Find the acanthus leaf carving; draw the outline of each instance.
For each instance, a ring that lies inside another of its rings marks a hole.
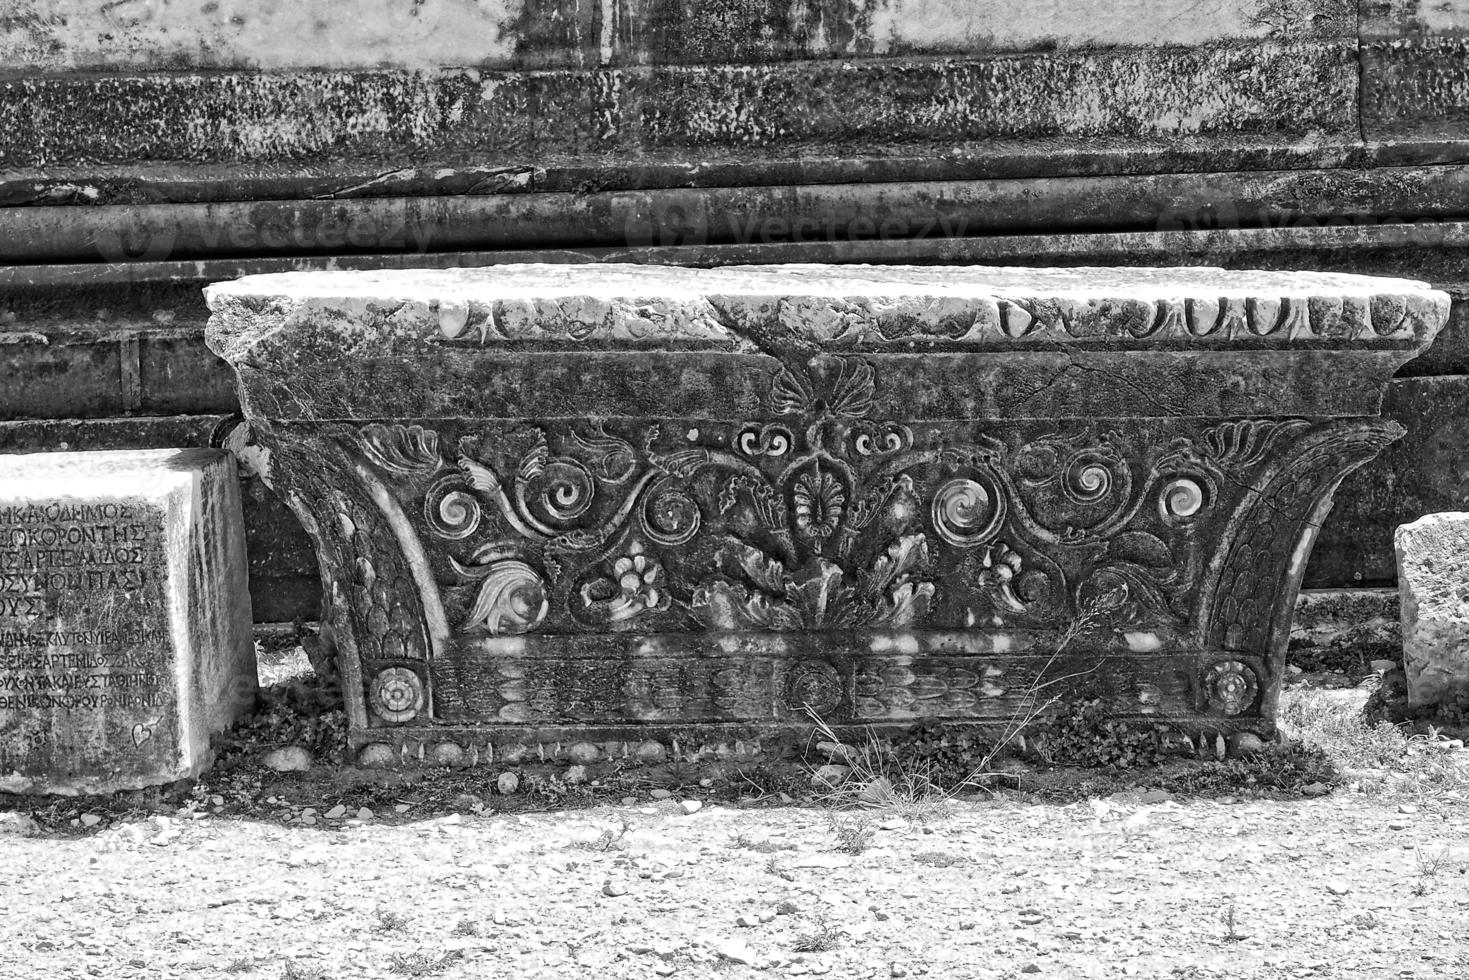
[[[418,425],[408,425],[393,423],[372,423],[361,429],[360,442],[367,457],[378,466],[392,473],[400,475],[432,473],[443,464],[439,449],[437,432]]]
[[[457,566],[457,570],[468,578],[479,579],[480,583],[474,602],[460,627],[460,632],[469,632],[481,627],[492,635],[525,633],[536,627],[545,617],[549,608],[545,582],[537,571],[524,561],[514,558],[501,558],[478,567]]]

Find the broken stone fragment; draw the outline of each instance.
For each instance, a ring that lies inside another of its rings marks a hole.
[[[1458,693],[1469,693],[1469,513],[1449,512],[1428,515],[1398,528],[1394,540],[1398,568],[1405,670],[1410,707],[1443,704]]]
[[[311,769],[312,759],[310,752],[301,746],[287,746],[270,751],[262,759],[262,764],[273,771],[280,772],[303,772]]]
[[[813,772],[811,779],[812,786],[818,790],[833,791],[840,787],[847,779],[851,772],[850,767],[841,765],[829,764],[820,767]]]

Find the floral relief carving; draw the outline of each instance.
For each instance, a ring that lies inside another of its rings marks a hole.
[[[967,423],[919,428],[882,418],[876,370],[861,357],[823,355],[774,373],[766,402],[771,420],[741,418],[693,425],[630,419],[505,424],[367,425],[356,431],[359,451],[411,517],[429,553],[453,637],[476,638],[630,634],[824,634],[830,631],[1058,630],[1087,610],[1145,644],[1161,630],[1214,638],[1220,649],[1250,649],[1262,634],[1260,583],[1272,580],[1275,535],[1299,533],[1270,523],[1315,505],[1309,491],[1346,458],[1324,448],[1291,480],[1291,449],[1305,439],[1330,448],[1331,431],[1303,420],[1236,420],[1123,432],[1104,422]],[[649,667],[646,682],[629,677],[615,696],[592,678],[526,675],[497,685],[497,717],[507,721],[550,719],[568,699],[608,711],[677,712],[680,685],[695,684],[713,713],[750,711],[770,682],[780,710],[852,711],[871,718],[949,717],[985,712],[1017,683],[1004,668],[931,664],[856,671],[809,657],[766,678],[751,666]],[[371,543],[388,539],[379,528],[370,539],[354,533],[363,651],[376,665],[367,700],[375,719],[402,725],[429,710],[429,679],[392,661],[421,646],[377,580],[395,559]],[[1258,705],[1259,667],[1215,659],[1194,681],[1206,711],[1223,718],[1247,717]],[[1251,486],[1267,487],[1272,517],[1232,532],[1229,517]],[[1218,578],[1204,566],[1219,533],[1235,542]],[[338,520],[370,523],[377,519],[354,500]]]
[[[533,632],[566,614],[582,628],[627,627],[653,616],[666,628],[688,623],[712,629],[799,630],[923,626],[942,607],[936,626],[1055,620],[1106,598],[1122,622],[1181,621],[1187,616],[1190,528],[1212,512],[1223,477],[1234,479],[1270,457],[1274,444],[1306,423],[1225,422],[1196,436],[1145,444],[1108,429],[1039,427],[1020,438],[988,425],[957,442],[951,433],[919,438],[908,425],[871,418],[877,403],[875,370],[862,357],[821,355],[799,368],[783,366],[771,381],[769,406],[780,422],[735,422],[680,439],[657,421],[638,430],[597,420],[569,426],[523,425],[493,439],[465,433],[453,460],[440,455],[441,434],[418,426],[367,426],[360,436],[367,457],[397,479],[421,481],[423,525],[436,538],[475,546],[468,555],[450,558],[458,589],[471,589],[458,629],[510,635]],[[940,591],[938,565],[951,561],[970,569]]]

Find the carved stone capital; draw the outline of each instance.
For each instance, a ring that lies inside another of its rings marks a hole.
[[[753,739],[819,715],[835,724],[904,724],[932,717],[1000,726],[1049,697],[1107,696],[1115,711],[1204,732],[1271,731],[1292,602],[1335,486],[1401,432],[1375,416],[1382,385],[1394,367],[1427,344],[1446,314],[1446,298],[1414,283],[1345,276],[1223,273],[1211,270],[651,269],[513,267],[440,273],[261,276],[212,289],[210,341],[239,371],[243,402],[272,477],[315,539],[350,690],[354,738],[377,758],[487,757],[511,743],[567,733],[624,747],[693,724],[713,738]]]

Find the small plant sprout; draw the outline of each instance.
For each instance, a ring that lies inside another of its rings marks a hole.
[[[385,907],[381,907],[375,911],[376,931],[384,933],[391,933],[405,931],[409,923],[407,917],[396,911]]]
[[[870,818],[865,815],[859,815],[847,818],[840,818],[833,815],[830,819],[830,827],[836,839],[835,850],[852,855],[859,855],[867,849],[875,835],[875,829]]]
[[[1221,913],[1221,920],[1224,924],[1226,929],[1224,939],[1228,942],[1239,942],[1248,937],[1237,928],[1236,917],[1236,905],[1232,900]]]
[[[812,953],[829,951],[838,948],[841,940],[841,931],[831,923],[821,920],[816,923],[814,930],[796,935],[792,945],[792,951],[800,953]]]

